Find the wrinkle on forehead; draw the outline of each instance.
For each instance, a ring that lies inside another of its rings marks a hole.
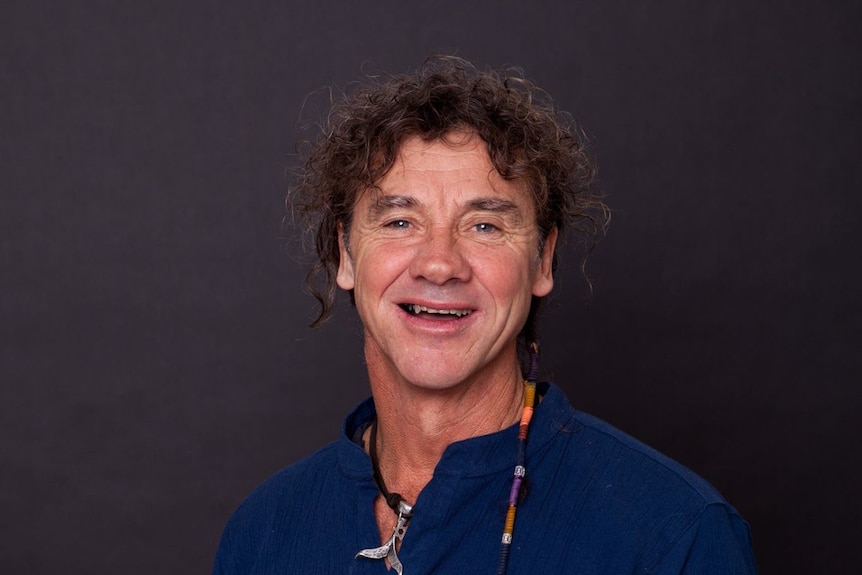
[[[529,185],[525,180],[505,178],[495,167],[488,153],[485,141],[475,131],[465,128],[452,130],[439,137],[428,140],[418,135],[412,135],[405,138],[399,146],[394,160],[389,169],[372,185],[366,187],[357,194],[354,203],[354,207],[367,200],[366,210],[372,215],[378,215],[388,209],[400,207],[414,207],[418,205],[408,189],[384,189],[380,186],[388,179],[403,177],[411,171],[422,172],[455,172],[462,169],[475,169],[475,160],[479,158],[488,170],[482,181],[486,183],[493,192],[499,192],[499,185],[516,185],[528,201],[531,208],[535,209],[535,200],[529,190]],[[500,212],[510,211],[508,206],[502,205],[507,201],[490,195],[485,198],[474,199],[467,202],[468,206],[473,209]],[[423,166],[428,156],[446,158],[438,165]],[[440,148],[437,144],[443,144],[445,148]],[[477,180],[473,176],[468,179]]]
[[[461,161],[447,169],[457,170],[469,164],[476,158],[480,158],[489,169],[489,173],[498,173],[490,160],[484,140],[474,133],[466,131],[453,131],[433,140],[426,140],[417,135],[406,138],[399,147],[393,167],[400,164],[402,169],[406,168],[406,158],[422,158],[426,156],[439,156],[446,157],[450,162],[453,158]],[[435,145],[441,142],[446,148],[441,149]],[[421,144],[420,146],[411,146],[415,142]]]

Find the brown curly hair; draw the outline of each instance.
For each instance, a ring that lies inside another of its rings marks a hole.
[[[569,115],[559,112],[550,98],[514,69],[481,71],[467,61],[453,56],[434,56],[426,60],[414,74],[378,77],[332,104],[330,113],[319,137],[305,153],[290,195],[313,235],[318,260],[306,277],[309,289],[322,306],[312,326],[320,325],[330,316],[334,302],[339,261],[338,224],[349,230],[353,208],[360,192],[375,186],[392,166],[404,138],[417,135],[430,142],[455,130],[468,130],[482,137],[494,167],[505,179],[526,181],[533,196],[538,228],[543,241],[555,226],[560,232],[571,227],[585,248],[583,261],[608,220],[608,209],[592,188],[596,166],[585,149],[585,140]],[[535,339],[536,312],[540,298],[534,298],[526,325],[521,334],[528,342]],[[558,263],[554,253],[553,270]]]

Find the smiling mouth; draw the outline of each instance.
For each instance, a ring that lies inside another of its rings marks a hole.
[[[418,316],[422,314],[429,314],[441,317],[448,316],[458,318],[464,317],[472,313],[472,310],[460,309],[443,309],[431,308],[415,304],[400,304],[400,307],[413,316]]]

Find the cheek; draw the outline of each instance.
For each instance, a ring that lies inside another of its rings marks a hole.
[[[399,249],[378,247],[374,249],[366,249],[360,251],[354,261],[354,267],[356,274],[356,291],[379,297],[409,266],[410,258],[410,251],[403,248]]]
[[[535,255],[532,251],[528,254],[525,250],[506,249],[508,250],[488,250],[483,253],[475,254],[470,263],[474,273],[483,277],[487,285],[494,287],[494,291],[516,295],[530,284],[537,269]]]
[[[531,266],[533,262],[523,258],[514,258],[508,257],[478,262],[473,266],[474,276],[479,278],[484,289],[493,300],[496,308],[501,315],[499,319],[506,317],[506,321],[519,323],[526,320],[532,300],[534,270]]]

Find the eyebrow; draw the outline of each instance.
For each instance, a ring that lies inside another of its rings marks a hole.
[[[370,219],[379,219],[390,210],[400,208],[416,208],[419,204],[417,200],[411,196],[397,195],[380,195],[368,205],[367,212]],[[517,204],[511,200],[492,197],[480,197],[469,201],[467,206],[470,210],[497,213],[503,215],[516,217],[519,222],[522,215]]]
[[[518,205],[511,200],[493,197],[477,198],[470,201],[468,205],[472,210],[486,212],[496,213],[508,218],[512,218],[512,222],[516,225],[520,225],[523,219],[523,215]]]
[[[478,199],[471,200],[468,205],[472,209],[481,211],[498,212],[519,214],[520,210],[515,202],[509,200],[498,198],[476,198]]]
[[[419,203],[413,198],[409,196],[397,195],[387,195],[379,194],[369,205],[367,209],[368,216],[373,220],[379,218],[389,211],[396,208],[415,208]]]

